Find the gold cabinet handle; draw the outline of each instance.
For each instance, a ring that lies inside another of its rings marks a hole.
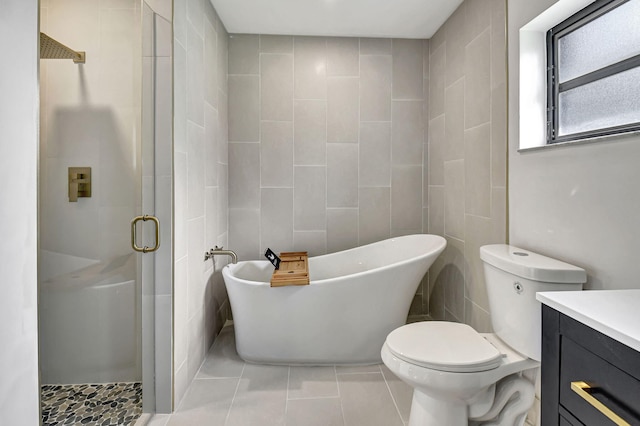
[[[159,229],[160,225],[157,217],[148,215],[134,217],[131,222],[131,244],[134,251],[145,253],[153,252],[157,251],[160,245]],[[155,243],[154,247],[139,247],[136,242],[136,226],[137,222],[141,221],[145,222],[149,220],[153,221],[155,225]]]
[[[631,425],[594,397],[591,395],[590,391],[595,388],[583,381],[571,382],[571,388],[575,393],[600,412],[619,426],[631,426]]]

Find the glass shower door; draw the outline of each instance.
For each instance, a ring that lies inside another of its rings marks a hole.
[[[139,0],[104,2],[96,0],[50,0],[41,4],[41,31],[65,45],[86,53],[84,64],[62,59],[40,61],[41,118],[40,134],[39,231],[39,349],[44,424],[54,424],[62,418],[97,424],[110,420],[115,424],[128,424],[142,412],[142,258],[131,249],[131,219],[143,215],[143,151],[142,110],[142,12]],[[153,180],[146,179],[146,187],[153,187]]]

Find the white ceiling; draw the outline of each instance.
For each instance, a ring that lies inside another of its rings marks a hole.
[[[335,36],[400,38],[430,38],[463,1],[461,0],[211,0],[229,33]]]

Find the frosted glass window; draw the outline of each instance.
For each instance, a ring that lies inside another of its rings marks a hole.
[[[640,68],[637,68],[561,93],[559,97],[559,136],[563,135],[586,132],[604,128],[608,128],[640,122]]]
[[[567,81],[631,57],[640,54],[640,0],[631,0],[560,38],[558,42],[558,71],[560,83]]]
[[[549,30],[547,37],[548,66],[547,71],[547,132],[549,144],[603,136],[632,131],[640,131],[640,43],[640,0],[598,0]]]

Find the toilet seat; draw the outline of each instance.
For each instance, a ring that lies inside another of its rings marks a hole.
[[[471,327],[465,324],[439,321],[425,321],[406,325],[394,330],[388,335],[385,343],[392,354],[408,363],[436,370],[448,372],[477,372],[495,369],[501,364],[503,355],[500,351]]]

